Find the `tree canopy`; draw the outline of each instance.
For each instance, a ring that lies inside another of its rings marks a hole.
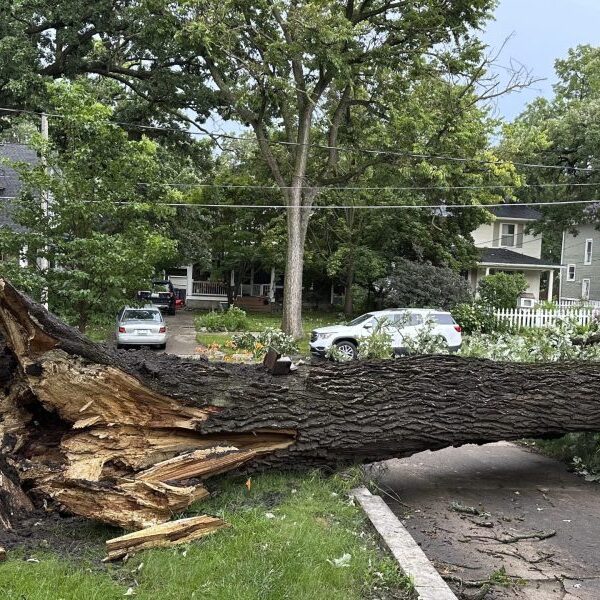
[[[555,69],[558,80],[554,87],[554,96],[549,99],[540,97],[533,101],[514,122],[505,126],[503,139],[499,151],[506,159],[526,163],[546,165],[551,168],[522,168],[522,176],[530,187],[520,189],[517,196],[524,201],[594,200],[598,198],[599,175],[600,121],[600,48],[584,45],[570,50],[565,58],[556,61]],[[598,221],[596,205],[574,204],[542,208],[544,219],[535,226],[539,231],[543,230],[550,254],[556,261],[560,256],[560,243],[562,231],[583,222]]]
[[[20,229],[0,229],[0,246],[8,259],[2,262],[1,272],[35,295],[47,287],[52,309],[70,318],[84,332],[91,319],[114,314],[126,299],[133,298],[135,290],[146,287],[157,266],[175,255],[177,243],[168,237],[164,222],[172,217],[172,209],[161,205],[173,192],[163,190],[160,184],[163,168],[156,143],[146,139],[130,140],[123,130],[111,122],[111,109],[98,101],[80,84],[58,83],[50,86],[49,95],[54,113],[61,116],[54,123],[50,143],[37,134],[30,141],[43,158],[37,165],[14,165],[21,177],[22,187],[20,196],[15,203],[15,219]],[[40,259],[46,259],[50,267],[44,268]]]
[[[422,154],[450,154],[495,159],[485,152],[492,127],[481,104],[505,91],[486,72],[490,60],[476,34],[493,10],[494,0],[416,0],[406,3],[393,0],[301,0],[261,0],[257,2],[193,0],[185,3],[166,3],[146,0],[116,5],[105,0],[90,5],[79,1],[53,3],[43,0],[35,4],[17,3],[4,7],[0,27],[6,35],[0,53],[12,60],[0,60],[0,94],[6,102],[42,107],[46,102],[42,78],[97,76],[117,82],[129,94],[118,110],[132,122],[172,124],[176,128],[192,126],[205,131],[209,114],[249,130],[269,181],[279,187],[286,208],[286,237],[284,329],[299,335],[305,241],[312,208],[326,188],[375,181],[389,185],[445,186],[461,181],[496,181],[503,164],[477,169],[465,163],[429,160]],[[459,195],[440,191],[413,195],[411,202],[456,203]],[[493,199],[493,194],[464,193],[460,198],[461,204]],[[475,210],[460,217],[472,227],[482,214]],[[517,77],[508,87],[515,88],[528,82]],[[391,201],[405,203],[407,194],[398,194]]]

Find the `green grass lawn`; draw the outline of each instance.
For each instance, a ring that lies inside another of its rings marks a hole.
[[[95,545],[96,556],[77,560],[50,554],[48,550],[19,554],[11,551],[9,561],[0,564],[0,597],[4,600],[111,600],[123,597],[130,586],[139,600],[186,600],[191,598],[221,600],[308,600],[399,599],[411,597],[411,583],[400,573],[394,560],[378,547],[361,510],[349,502],[347,492],[356,482],[338,476],[326,478],[318,473],[304,474],[271,473],[253,477],[250,492],[245,487],[245,478],[225,478],[216,483],[220,495],[189,510],[188,514],[208,513],[223,517],[231,526],[195,543],[175,548],[145,551],[121,565],[105,565],[99,561],[101,546]],[[345,566],[336,566],[335,560],[349,554]],[[40,562],[26,562],[33,556]]]
[[[310,354],[309,347],[309,342],[310,332],[314,329],[326,325],[338,323],[342,320],[338,314],[329,312],[320,312],[308,311],[303,313],[303,326],[304,336],[299,342],[299,350],[302,355],[307,356]],[[274,328],[279,329],[281,326],[281,314],[248,313],[249,324],[248,331],[257,332],[262,331],[267,328]],[[197,340],[199,344],[206,346],[216,343],[222,345],[233,336],[231,332],[197,332]],[[222,350],[229,354],[235,352],[225,348]]]

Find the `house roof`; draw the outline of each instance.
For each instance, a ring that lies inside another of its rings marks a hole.
[[[558,268],[561,266],[551,264],[546,261],[530,256],[525,255],[505,248],[479,248],[480,257],[478,262],[480,265],[489,266],[503,265],[510,266],[549,268]]]
[[[490,207],[489,211],[497,217],[507,219],[518,219],[535,221],[541,219],[541,213],[538,211],[528,206],[507,204],[495,207]]]
[[[33,165],[37,163],[39,159],[35,151],[27,145],[12,143],[2,143],[0,146],[0,227],[6,226],[16,230],[21,230],[22,228],[14,223],[12,216],[13,212],[13,198],[19,195],[21,184],[18,174],[11,166],[4,163],[4,159],[15,162],[25,162]]]

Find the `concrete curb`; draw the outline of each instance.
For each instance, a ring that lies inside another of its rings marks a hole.
[[[411,577],[420,600],[458,600],[455,595],[433,566],[422,550],[409,533],[380,496],[372,495],[368,489],[362,487],[351,491],[351,495],[358,501],[379,534],[399,564],[403,572]]]

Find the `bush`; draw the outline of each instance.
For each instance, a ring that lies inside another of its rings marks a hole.
[[[201,315],[196,318],[196,329],[202,328],[210,332],[225,332],[246,331],[249,327],[250,323],[245,311],[232,305],[227,311],[220,312],[214,311]]]
[[[437,354],[448,354],[449,351],[447,342],[443,335],[432,333],[436,325],[433,320],[428,319],[422,328],[418,329],[417,334],[412,337],[408,337],[404,339],[404,346],[408,355]]]
[[[486,276],[479,282],[478,289],[479,298],[482,303],[490,307],[504,309],[516,308],[519,296],[527,290],[528,286],[525,276],[521,273],[499,273]]]
[[[392,273],[387,277],[376,282],[375,286],[381,290],[384,299],[383,303],[385,307],[426,307],[439,308],[448,310],[457,304],[472,301],[472,293],[466,280],[458,273],[447,267],[436,267],[429,263],[421,263],[398,258]]]
[[[511,333],[475,334],[464,339],[460,354],[467,357],[484,358],[497,361],[518,362],[553,362],[571,360],[600,360],[600,346],[596,344],[587,345],[573,345],[572,338],[579,337],[577,322],[572,321],[560,323],[551,328],[527,329],[515,334]],[[593,333],[592,329],[582,335],[584,339]]]
[[[377,323],[370,336],[361,339],[358,349],[358,359],[389,359],[393,357],[392,336],[385,329],[386,321],[382,320]]]
[[[233,336],[232,341],[236,348],[251,351],[255,358],[262,358],[270,348],[283,355],[293,354],[298,352],[298,347],[294,338],[286,334],[281,330],[272,328],[268,328],[259,333],[242,333]]]
[[[477,332],[485,333],[489,333],[500,328],[490,307],[484,305],[479,302],[474,303],[463,303],[455,306],[452,310],[452,315],[455,320],[461,327],[464,333],[469,334]]]

